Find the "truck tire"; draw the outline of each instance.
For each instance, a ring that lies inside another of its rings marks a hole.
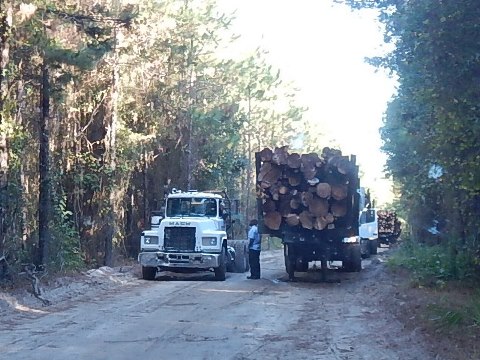
[[[361,253],[360,246],[350,246],[345,249],[346,254],[346,258],[343,262],[343,266],[346,271],[349,272],[357,272],[361,271],[362,268],[361,264],[362,258]]]
[[[284,246],[284,255],[285,265],[286,271],[289,276],[289,279],[292,280],[295,278],[295,270],[296,262],[294,257],[289,252],[288,246],[286,243]]]
[[[239,273],[243,273],[247,271],[248,267],[247,256],[248,258],[248,253],[245,245],[241,243],[240,243],[236,245],[235,252],[234,272]]]
[[[145,280],[155,280],[157,269],[154,267],[148,267],[142,266],[142,278]]]
[[[222,255],[220,258],[220,263],[219,267],[215,268],[214,271],[215,275],[215,279],[219,281],[224,281],[226,278],[226,271],[227,273],[226,264],[226,250],[224,249],[223,248]]]
[[[236,251],[237,251],[234,245],[229,244],[227,248],[227,255],[226,268],[227,272],[235,272],[235,265]],[[233,255],[231,250],[231,249],[233,249]]]
[[[375,255],[379,252],[377,251],[378,245],[378,239],[374,239],[376,240],[370,240],[369,245],[369,251],[371,255]]]
[[[235,264],[232,262],[228,262],[227,264],[226,271],[229,272],[235,272]]]
[[[309,263],[302,258],[297,258],[296,263],[295,270],[301,272],[308,272]]]

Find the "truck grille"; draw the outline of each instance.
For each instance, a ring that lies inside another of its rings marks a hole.
[[[164,246],[166,251],[195,251],[195,227],[165,227]]]

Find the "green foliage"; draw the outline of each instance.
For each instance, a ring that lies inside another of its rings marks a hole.
[[[394,267],[404,267],[410,270],[412,278],[412,282],[416,285],[425,286],[436,286],[441,287],[445,285],[446,281],[453,280],[468,280],[475,279],[476,274],[472,271],[475,267],[476,259],[468,247],[461,249],[455,248],[455,243],[435,245],[431,246],[415,242],[410,239],[406,239],[402,244],[400,248],[389,260],[388,265]]]
[[[48,264],[49,268],[55,272],[58,271],[65,271],[81,269],[85,267],[84,256],[81,250],[80,243],[80,237],[78,232],[75,228],[74,224],[71,218],[66,218],[67,216],[71,217],[71,213],[65,212],[61,213],[58,208],[54,213],[56,217],[51,227],[51,245],[49,249],[50,254]],[[64,218],[58,217],[62,214]]]
[[[102,167],[98,158],[97,158],[92,154],[87,152],[80,154],[76,157],[77,165],[77,172],[74,176],[73,181],[78,187],[87,191],[99,191],[100,187],[102,172]]]
[[[444,269],[443,257],[456,264],[449,266],[460,274],[452,273],[453,277],[461,277],[473,272],[476,265],[472,260],[478,250],[478,240],[480,221],[480,169],[477,164],[480,159],[480,149],[477,144],[480,133],[478,95],[480,39],[480,27],[478,20],[480,13],[480,3],[473,0],[459,2],[454,0],[434,1],[346,0],[354,8],[368,7],[380,9],[380,18],[385,24],[385,39],[395,44],[395,49],[384,58],[370,59],[371,64],[387,68],[399,78],[398,92],[388,106],[381,134],[384,141],[383,150],[388,154],[387,169],[397,186],[401,195],[399,203],[412,230],[412,236],[419,241],[432,241],[426,230],[438,223],[440,234],[432,240],[441,242],[445,246],[426,250],[430,253],[435,252],[441,265],[437,270]],[[425,271],[436,273],[430,263],[418,264],[426,267]],[[463,270],[463,265],[472,267]]]
[[[480,326],[480,291],[477,291],[475,295],[471,300],[471,304],[467,310],[475,326]]]
[[[471,299],[462,305],[455,305],[451,303],[448,306],[441,298],[438,304],[431,304],[427,307],[428,319],[433,322],[438,329],[449,330],[457,327],[470,326],[480,326],[480,294],[477,290],[472,296]]]
[[[49,64],[63,64],[75,67],[83,71],[92,70],[96,64],[107,52],[112,50],[110,46],[86,47],[79,51],[68,49],[61,47],[57,44],[51,44],[45,51],[45,56]],[[63,82],[69,81],[70,77],[66,78],[65,77]]]
[[[296,104],[294,87],[283,82],[278,71],[270,66],[261,50],[244,60],[220,58],[217,50],[234,38],[229,30],[233,18],[217,12],[214,1],[149,0],[123,8],[105,1],[68,3],[49,1],[34,1],[33,12],[27,15],[16,11],[10,46],[10,56],[6,71],[9,92],[5,98],[3,112],[8,120],[10,212],[9,223],[11,248],[28,258],[38,242],[38,100],[40,96],[42,65],[47,65],[49,72],[50,122],[48,128],[53,199],[53,215],[49,224],[53,239],[49,245],[51,268],[64,270],[102,262],[106,235],[114,227],[117,250],[137,251],[139,231],[150,210],[162,200],[165,183],[184,189],[188,177],[198,189],[227,188],[234,199],[241,198],[243,184],[252,183],[252,154],[262,146],[284,145],[296,137],[304,109]],[[124,236],[130,243],[122,243]],[[113,119],[117,120],[113,130]]]
[[[193,135],[199,147],[198,151],[200,160],[196,168],[192,170],[197,180],[196,182],[199,187],[203,189],[212,188],[227,188],[230,180],[238,175],[241,169],[242,163],[241,157],[237,151],[240,138],[238,134],[241,124],[235,118],[234,106],[225,106],[221,108],[217,108],[206,114],[193,113]]]
[[[262,249],[269,250],[279,250],[283,249],[283,245],[282,240],[281,238],[268,236],[263,236],[262,239]]]
[[[440,305],[432,304],[427,309],[429,313],[429,317],[430,321],[434,322],[437,327],[443,329],[448,329],[453,327],[457,327],[464,324],[466,319],[467,315],[464,310],[450,309]]]
[[[50,223],[51,239],[49,246],[49,252],[48,265],[51,271],[65,271],[81,269],[85,265],[80,243],[80,236],[73,220],[73,212],[68,209],[67,202],[67,198],[63,193],[61,185],[61,177],[57,174],[54,178],[53,184],[57,190],[53,196],[53,215]]]

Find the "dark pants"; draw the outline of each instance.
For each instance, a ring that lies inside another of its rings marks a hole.
[[[250,267],[251,277],[254,278],[260,278],[260,250],[255,250],[249,249],[249,257]]]

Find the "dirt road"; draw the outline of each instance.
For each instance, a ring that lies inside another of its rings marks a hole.
[[[262,252],[262,280],[246,280],[246,274],[229,274],[225,282],[213,281],[213,274],[176,276],[168,273],[162,274],[153,282],[146,282],[133,277],[122,286],[90,293],[49,307],[18,307],[23,312],[4,316],[0,331],[1,358],[11,360],[24,359],[48,360],[81,359],[151,360],[166,359],[368,359],[382,360],[437,359],[424,345],[420,334],[409,332],[387,312],[383,311],[378,294],[393,290],[379,260],[363,261],[364,270],[359,273],[344,273],[333,270],[329,275],[330,282],[321,282],[320,273],[312,271],[299,278],[297,282],[288,282],[284,272],[282,251]]]

